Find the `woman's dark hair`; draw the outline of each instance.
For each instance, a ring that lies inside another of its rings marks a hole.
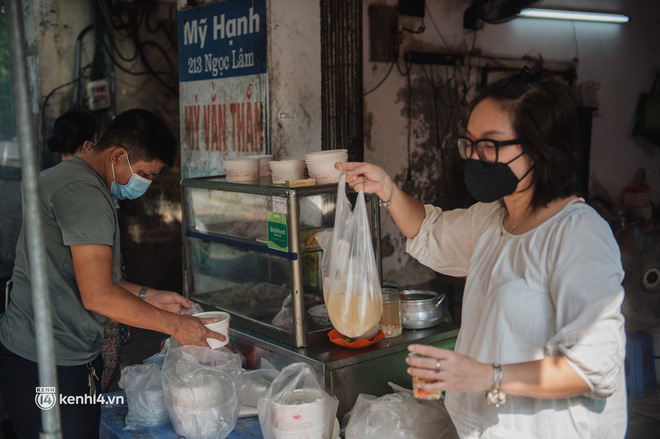
[[[534,161],[531,184],[535,187],[531,204],[534,209],[548,205],[553,200],[574,194],[577,169],[577,108],[571,88],[559,78],[540,68],[530,69],[525,67],[521,73],[496,81],[483,89],[473,103],[472,108],[485,99],[491,99],[497,102],[510,116],[513,128],[521,142],[523,148]]]
[[[47,146],[52,153],[75,154],[85,141],[93,141],[96,130],[96,122],[93,116],[89,113],[81,111],[73,110],[65,113],[56,119],[53,129],[53,135],[47,141]]]
[[[176,158],[177,150],[177,141],[162,119],[147,110],[133,109],[122,112],[115,117],[106,131],[96,144],[95,151],[102,151],[115,146],[120,146],[126,149],[129,155],[129,159],[133,163],[140,161],[150,162],[155,160],[159,160],[169,167],[173,166]]]

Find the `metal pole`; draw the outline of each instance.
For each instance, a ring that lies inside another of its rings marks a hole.
[[[22,172],[22,186],[24,205],[24,222],[28,245],[28,252],[32,285],[33,307],[35,311],[34,319],[36,332],[39,381],[41,387],[57,387],[57,383],[52,326],[50,295],[46,269],[46,259],[39,203],[38,175],[36,161],[36,148],[34,124],[30,110],[30,99],[22,11],[20,0],[5,0],[6,9],[8,40],[10,49],[11,73],[14,85],[13,94],[16,109],[20,159]],[[50,409],[41,411],[42,424],[41,439],[61,439],[59,403],[56,392],[54,406]]]

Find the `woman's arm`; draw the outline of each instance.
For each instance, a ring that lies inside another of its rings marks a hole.
[[[422,204],[405,193],[397,187],[387,173],[382,168],[369,163],[349,162],[347,163],[338,163],[334,166],[339,170],[346,171],[346,181],[354,190],[369,193],[374,193],[384,202],[390,202],[388,209],[397,226],[406,237],[410,239],[414,238],[418,233],[425,217],[425,210]]]
[[[493,365],[482,363],[452,351],[424,345],[410,345],[410,352],[431,358],[417,357],[408,357],[406,361],[411,366],[408,370],[409,375],[436,381],[420,385],[422,390],[433,392],[446,390],[464,392],[488,392],[493,382]],[[507,394],[546,399],[563,398],[579,395],[589,391],[589,386],[571,366],[565,358],[559,355],[555,355],[540,360],[522,363],[502,365],[502,380],[500,390]],[[435,372],[438,365],[440,370]]]

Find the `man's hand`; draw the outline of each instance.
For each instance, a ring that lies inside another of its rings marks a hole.
[[[178,314],[183,308],[188,309],[192,307],[193,302],[172,291],[154,290],[156,289],[148,289],[145,301],[153,306],[163,310]]]
[[[207,324],[215,323],[219,320],[216,318],[199,318],[185,315],[177,316],[176,326],[171,336],[181,345],[193,345],[205,347],[210,347],[205,339],[209,338],[213,338],[223,342],[227,339],[224,335],[210,330],[204,325]]]

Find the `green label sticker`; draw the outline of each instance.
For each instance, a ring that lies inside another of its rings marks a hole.
[[[268,227],[268,246],[269,248],[281,251],[288,252],[288,232],[286,219],[286,215],[274,212],[269,212],[267,225]]]

